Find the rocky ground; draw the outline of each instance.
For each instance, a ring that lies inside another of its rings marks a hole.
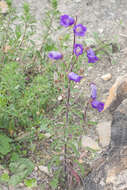
[[[59,4],[58,7],[62,15],[63,14],[68,14],[72,16],[78,16],[78,22],[84,24],[88,29],[87,33],[85,37],[87,39],[88,43],[97,45],[93,33],[97,32],[101,40],[107,40],[113,43],[117,43],[119,46],[119,48],[115,50],[109,55],[104,55],[98,63],[91,67],[84,64],[85,69],[84,76],[85,80],[81,82],[80,86],[77,86],[82,94],[85,102],[88,98],[87,94],[88,88],[88,82],[95,82],[97,86],[98,90],[98,99],[105,101],[108,95],[110,88],[118,76],[122,76],[126,74],[127,68],[127,27],[126,23],[127,19],[127,4],[126,0],[72,0],[58,0]],[[103,149],[108,145],[110,141],[111,131],[111,122],[112,118],[110,114],[106,112],[98,113],[94,110],[89,109],[87,117],[91,120],[99,123],[93,128],[88,129],[87,136],[82,139],[82,147],[89,146],[94,149],[101,151]],[[37,21],[37,30],[35,38],[39,46],[39,41],[37,40],[40,36],[40,31],[44,29],[41,27],[40,23],[43,18],[45,10],[48,6],[48,0],[26,0],[30,4],[32,13],[36,16]],[[39,183],[44,184],[41,177],[43,172],[49,174],[46,168],[37,165],[34,170],[30,177],[36,178]],[[12,187],[7,187],[0,185],[1,190],[27,190],[28,188],[24,187],[24,184],[22,182],[16,189]],[[13,0],[13,6],[17,6],[17,10],[20,14],[22,4],[24,0]],[[32,189],[40,190],[44,188],[40,186]],[[56,35],[57,39],[61,33]],[[1,168],[0,173],[5,169]]]

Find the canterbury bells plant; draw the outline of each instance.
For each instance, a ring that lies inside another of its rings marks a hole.
[[[70,103],[71,87],[71,83],[78,83],[82,80],[83,76],[81,76],[78,74],[78,70],[75,74],[74,69],[75,67],[80,55],[85,54],[85,57],[86,55],[88,59],[88,63],[95,63],[99,60],[95,53],[91,47],[84,47],[83,44],[76,42],[77,39],[78,41],[78,37],[84,37],[87,31],[87,27],[81,24],[77,24],[77,16],[76,19],[75,19],[65,14],[60,17],[60,25],[66,28],[71,27],[69,28],[73,28],[73,47],[70,64],[68,66],[63,59],[64,57],[62,53],[63,52],[53,51],[49,52],[48,57],[51,59],[56,61],[61,60],[64,62],[67,67],[66,72],[66,77],[68,81],[67,87],[66,106],[66,120],[64,130],[64,180],[66,184],[66,188],[64,189],[68,189],[69,180],[68,175],[69,171],[68,166],[68,159],[67,155],[69,147],[68,146],[68,142],[69,134],[67,133],[69,125],[69,117]],[[91,82],[90,86],[91,90],[90,100],[91,107],[99,111],[100,112],[102,111],[104,107],[104,103],[97,100],[97,88],[95,84]]]

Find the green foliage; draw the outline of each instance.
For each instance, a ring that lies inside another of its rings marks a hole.
[[[37,186],[37,182],[36,179],[32,178],[34,179],[25,179],[24,182],[26,186],[30,188],[35,187]]]
[[[24,149],[24,141],[32,145],[27,147],[33,154],[37,146],[31,141],[35,134],[35,128],[39,127],[39,131],[55,133],[53,131],[48,129],[48,125],[52,122],[48,119],[51,117],[47,114],[53,109],[56,104],[58,89],[54,84],[53,77],[54,69],[57,68],[47,61],[47,52],[55,48],[55,43],[50,37],[53,24],[53,19],[57,19],[59,14],[57,7],[58,3],[57,0],[52,0],[51,5],[51,9],[47,10],[46,17],[42,24],[46,26],[45,34],[43,32],[42,46],[39,51],[35,43],[32,39],[32,37],[35,33],[35,19],[30,12],[30,8],[28,3],[23,3],[23,12],[19,17],[14,8],[11,7],[12,1],[10,0],[6,0],[9,7],[8,15],[4,16],[1,13],[0,28],[0,101],[0,130],[3,132],[0,136],[0,158],[3,164],[4,162],[4,157],[6,163],[6,158],[11,160],[7,160],[11,174],[10,180],[6,174],[2,175],[1,179],[12,185],[16,185],[24,179],[26,186],[31,187],[37,186],[35,179],[25,179],[32,171],[34,167],[32,162],[27,159],[20,158],[27,155],[27,150]],[[20,130],[24,131],[29,130],[31,134],[28,139],[25,138],[18,140],[17,136]]]
[[[10,8],[12,4],[12,0],[6,0],[7,3]]]
[[[8,182],[9,181],[9,177],[8,173],[3,173],[0,177],[0,181],[3,182]]]
[[[26,159],[20,158],[20,159],[14,162],[10,163],[9,167],[12,174],[9,181],[9,184],[14,185],[14,186],[18,184],[19,183],[29,175],[31,174],[31,173],[34,168],[34,166],[32,162],[28,159]]]
[[[12,152],[10,162],[13,162],[17,161],[20,157],[18,153],[16,152]]]
[[[11,151],[11,148],[10,143],[12,140],[8,137],[4,135],[0,134],[0,155],[5,155]]]
[[[56,189],[58,186],[58,181],[59,183],[58,178],[54,177],[51,181],[50,184],[53,189]]]
[[[24,75],[21,71],[18,63],[14,62],[11,63],[7,64],[3,67],[3,68],[0,73],[0,128],[3,127],[8,129],[12,129],[15,127],[15,123],[16,119],[18,116],[18,112],[17,108],[18,102],[22,95],[25,85]]]
[[[58,5],[58,4],[57,0],[51,0],[51,1],[53,8],[55,8],[56,9]]]

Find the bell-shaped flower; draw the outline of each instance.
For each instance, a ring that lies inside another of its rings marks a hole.
[[[90,86],[91,88],[91,97],[92,99],[96,99],[97,97],[97,88],[95,84],[93,83],[92,82]]]
[[[70,16],[65,14],[66,15],[62,15],[60,18],[60,24],[65,27],[68,27],[74,24],[75,20],[71,17]]]
[[[89,48],[87,51],[88,63],[96,63],[94,62],[98,61],[98,57],[97,57],[92,49],[93,48]]]
[[[72,72],[71,71],[68,75],[69,80],[72,80],[76,82],[80,82],[80,81],[83,77],[76,74],[77,73]]]
[[[81,44],[75,44],[74,47],[74,52],[76,56],[78,56],[82,54],[83,54],[83,45]]]
[[[50,51],[48,54],[48,56],[49,58],[54,60],[58,60],[63,58],[63,56],[60,52],[54,51]]]
[[[96,109],[100,112],[104,109],[104,103],[102,102],[97,101],[99,100],[94,99],[91,103],[92,107]]]
[[[75,25],[73,29],[75,35],[78,36],[85,36],[85,34],[87,30],[87,28],[81,24],[77,24],[79,25]]]

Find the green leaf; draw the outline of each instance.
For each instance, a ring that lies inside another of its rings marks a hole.
[[[20,25],[16,25],[15,33],[18,40],[21,36],[21,26]]]
[[[52,0],[51,3],[52,3],[52,7],[55,9],[56,9],[58,4],[57,0]]]
[[[69,146],[76,155],[77,156],[79,156],[80,155],[76,144],[75,142],[69,142],[68,146]]]
[[[90,121],[90,120],[86,123],[89,125],[97,125],[97,122],[93,121]]]
[[[7,153],[11,151],[11,147],[9,143],[12,141],[10,138],[4,135],[0,135],[0,152],[2,155],[6,155]]]
[[[24,182],[27,187],[33,187],[37,186],[37,182],[36,179],[32,178],[34,179],[25,179]]]
[[[68,41],[70,38],[70,34],[65,34],[63,38],[64,41]]]
[[[6,0],[7,3],[9,7],[12,5],[12,0]]]
[[[56,189],[58,185],[58,178],[53,178],[53,179],[50,183],[51,187],[54,189]]]
[[[8,173],[5,173],[1,175],[0,180],[3,182],[8,182],[9,181],[9,177]]]
[[[15,152],[13,152],[11,156],[11,162],[15,161],[19,159],[19,154]]]
[[[23,8],[25,13],[29,13],[30,7],[29,9],[29,4],[25,2],[23,5]]]
[[[25,178],[29,175],[30,175],[32,171],[34,168],[34,164],[28,159],[24,158],[20,158],[18,161],[10,163],[9,167],[13,175],[10,177],[9,184],[13,185],[15,186],[19,183]]]

